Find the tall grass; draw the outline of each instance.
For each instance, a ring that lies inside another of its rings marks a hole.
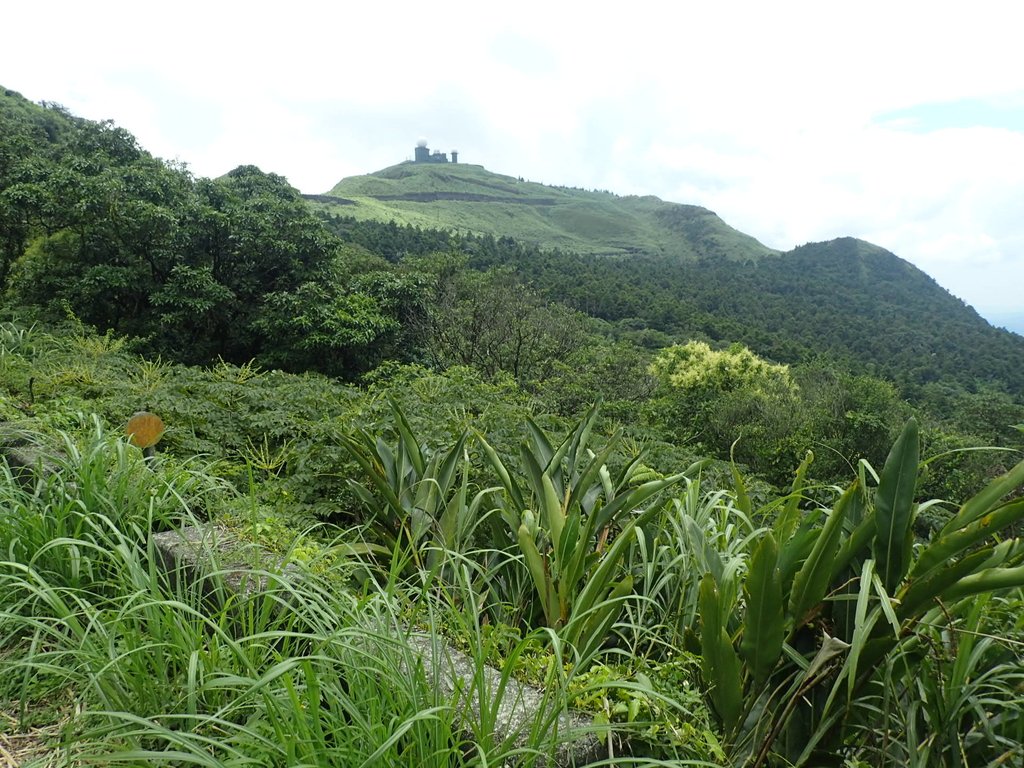
[[[74,692],[78,714],[66,725],[59,748],[69,764],[211,766],[544,765],[557,751],[581,736],[579,729],[558,732],[558,716],[568,707],[572,668],[557,641],[543,705],[529,717],[518,735],[496,738],[494,722],[510,691],[515,658],[530,644],[525,640],[496,675],[485,667],[494,640],[477,610],[481,571],[474,560],[445,551],[444,584],[428,571],[411,578],[364,562],[375,574],[359,592],[313,565],[298,576],[252,569],[252,578],[264,581],[265,589],[218,600],[230,563],[212,561],[208,578],[196,581],[160,570],[149,532],[196,521],[189,502],[220,490],[216,483],[197,472],[174,471],[144,461],[135,449],[96,430],[85,441],[65,440],[59,474],[25,489],[8,474],[0,479],[3,509],[0,519],[0,594],[6,596],[0,613],[0,695],[37,706],[66,690]],[[472,666],[473,691],[438,684],[445,636],[461,636]],[[608,725],[590,727],[607,738]]]

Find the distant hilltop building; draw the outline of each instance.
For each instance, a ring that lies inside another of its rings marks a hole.
[[[432,152],[428,149],[426,138],[421,138],[417,143],[415,149],[414,162],[421,163],[449,163],[448,154],[435,150]],[[458,162],[458,152],[452,149],[450,162],[454,164]]]

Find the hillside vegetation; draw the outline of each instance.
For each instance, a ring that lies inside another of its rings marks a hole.
[[[542,766],[581,733],[556,730],[559,712],[581,710],[615,766],[1000,766],[1024,759],[1024,542],[1024,417],[1017,337],[993,330],[924,275],[885,250],[849,239],[772,254],[701,209],[503,180],[479,168],[394,168],[368,178],[354,202],[306,201],[281,177],[247,165],[210,180],[149,155],[128,131],[0,90],[0,448],[0,706],[2,751],[34,735],[49,764],[191,766]],[[238,567],[257,590],[229,600],[216,573],[207,595],[195,579],[169,578],[158,565],[151,534],[213,525],[242,544]],[[398,205],[420,212],[475,209],[592,242],[576,252],[517,239],[500,227],[437,228],[361,217]],[[516,739],[495,736],[493,713],[509,689],[492,676],[535,682],[548,696]],[[489,705],[467,712],[465,692],[443,690],[426,670],[446,642],[463,649]],[[155,447],[125,433],[130,415],[165,426]]]
[[[846,238],[824,243],[811,243],[781,254],[734,230],[707,209],[642,198],[540,185],[488,172],[480,166],[404,163],[369,175],[344,179],[326,196],[306,196],[328,216],[458,231],[469,241],[456,246],[476,253],[471,265],[481,267],[501,263],[515,270],[549,298],[610,322],[664,333],[661,339],[705,338],[718,342],[740,341],[761,354],[792,364],[823,355],[898,382],[910,396],[919,397],[922,385],[950,380],[965,388],[989,387],[1024,396],[1024,337],[988,325],[977,313],[911,264],[875,245]],[[518,248],[487,247],[487,237],[513,239]]]

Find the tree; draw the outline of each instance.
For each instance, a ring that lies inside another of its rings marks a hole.
[[[522,384],[542,380],[550,376],[557,360],[564,359],[584,342],[582,317],[562,305],[548,303],[509,270],[496,268],[483,273],[460,269],[457,260],[435,266],[435,293],[427,319],[426,341],[428,354],[434,363],[443,367],[451,365],[471,365],[488,377],[507,372]]]
[[[724,350],[714,350],[706,342],[692,341],[664,349],[655,358],[649,369],[659,382],[651,407],[652,424],[670,441],[677,442],[695,438],[721,459],[733,456],[775,482],[784,482],[802,445],[802,416],[799,406],[799,392],[787,366],[770,363],[737,343]]]

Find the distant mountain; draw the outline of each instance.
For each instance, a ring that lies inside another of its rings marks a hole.
[[[709,210],[647,197],[620,197],[613,194],[547,186],[491,173],[481,167],[458,164],[403,163],[369,175],[343,179],[327,195],[314,197],[315,204],[339,215],[500,237],[559,251],[540,254],[526,249],[499,250],[499,255],[477,261],[482,268],[495,259],[514,260],[513,266],[550,297],[614,324],[621,331],[658,343],[658,339],[706,338],[721,342],[741,341],[759,353],[784,362],[805,361],[819,355],[841,360],[855,370],[893,378],[909,393],[932,382],[951,381],[968,389],[989,386],[1024,395],[1024,338],[992,326],[915,266],[880,247],[850,238],[808,244],[781,254],[730,227]],[[662,333],[652,338],[643,328]]]
[[[544,185],[490,172],[478,165],[405,162],[368,175],[343,179],[328,194],[306,197],[344,215],[362,219],[393,220],[401,224],[511,237],[522,243],[592,255],[656,254],[691,260],[710,254],[734,261],[754,260],[776,253],[753,238],[728,226],[712,211],[696,206],[665,202],[655,197],[620,196],[610,193]]]
[[[993,326],[1006,329],[1019,335],[1024,336],[1024,311],[990,311],[985,313],[986,317]]]

